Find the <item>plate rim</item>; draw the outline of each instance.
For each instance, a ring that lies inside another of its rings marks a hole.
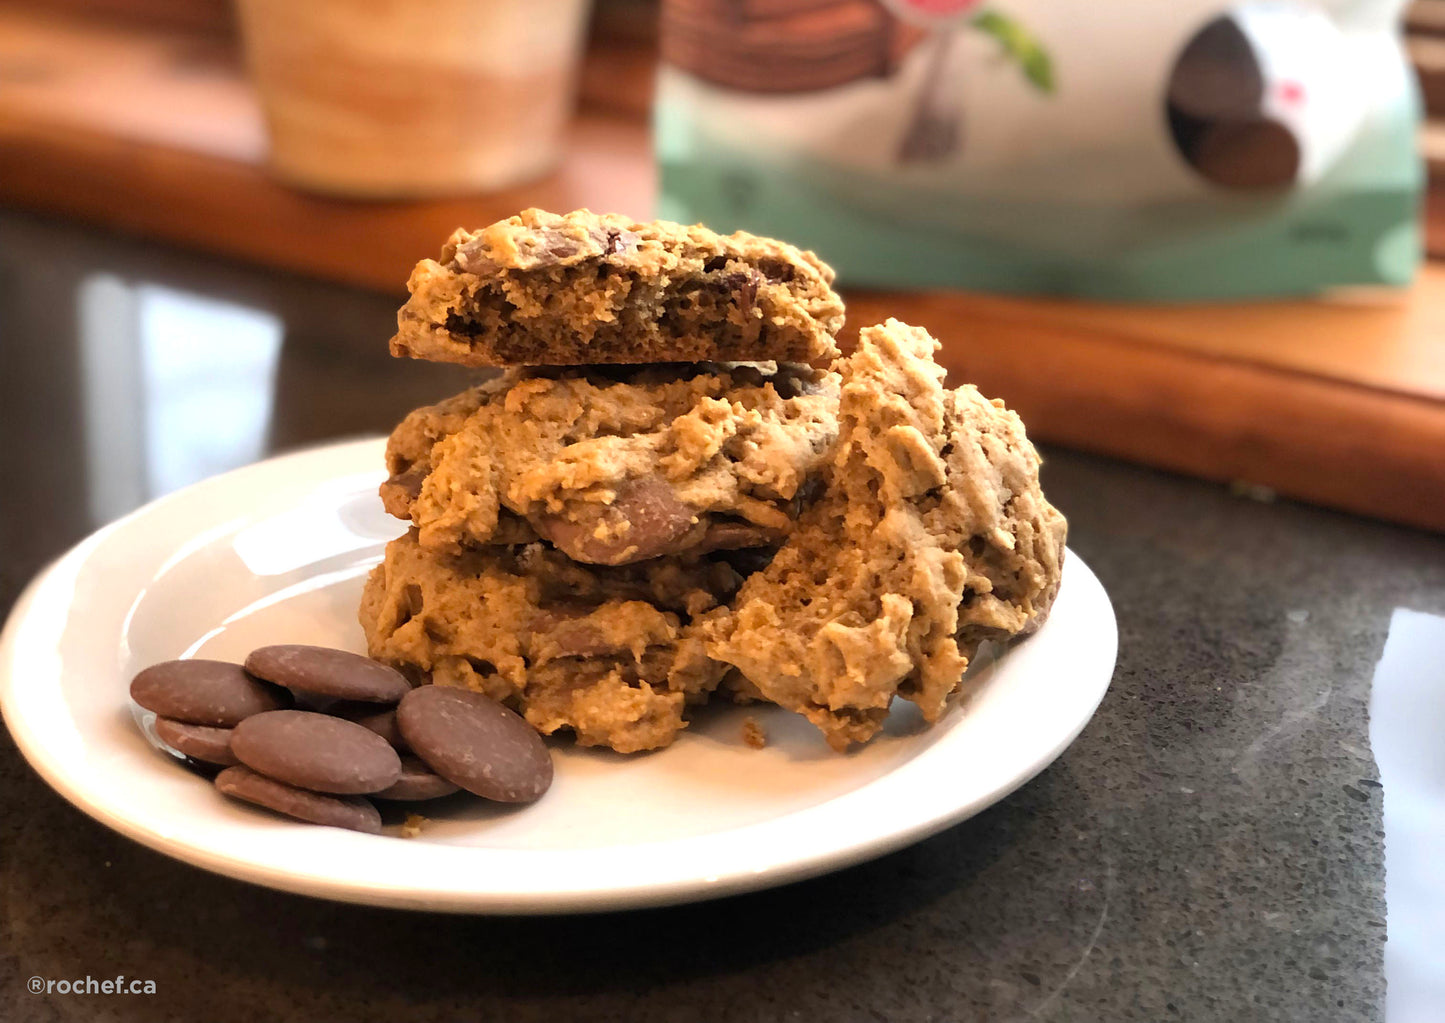
[[[17,670],[38,594],[67,573],[78,576],[90,554],[110,537],[175,502],[261,474],[297,469],[310,463],[360,461],[380,450],[385,438],[368,438],[323,444],[275,456],[210,477],[158,498],[90,534],[41,571],[20,593],[0,635],[0,713],[23,757],[54,791],[99,823],[166,856],[230,878],[293,893],[364,905],[470,914],[539,915],[618,910],[702,901],[796,882],[883,856],[955,825],[1012,794],[1053,763],[1091,721],[1111,683],[1117,660],[1117,621],[1107,593],[1089,566],[1070,549],[1066,555],[1062,592],[1092,590],[1095,600],[1086,606],[1108,623],[1103,644],[1090,655],[1098,661],[1088,671],[1099,676],[1086,708],[1047,750],[1036,754],[1029,768],[970,798],[921,815],[908,826],[866,837],[841,848],[821,849],[763,869],[626,887],[538,890],[517,893],[455,888],[444,890],[376,885],[261,865],[243,856],[228,856],[212,848],[156,831],[118,811],[100,793],[86,786],[81,772],[68,770],[17,705]],[[430,850],[447,849],[495,857],[505,851],[428,844]],[[317,483],[344,475],[338,467],[312,474]],[[337,831],[338,845],[375,837]],[[905,761],[861,788],[880,783],[908,766]],[[649,844],[690,843],[717,837],[704,835]],[[811,807],[784,815],[784,819],[819,808]],[[847,799],[856,790],[819,805]],[[761,824],[732,829],[733,834]],[[1053,619],[1036,634],[1043,636]],[[177,537],[178,547],[190,537]]]

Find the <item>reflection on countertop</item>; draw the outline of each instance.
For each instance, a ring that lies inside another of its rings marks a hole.
[[[1384,955],[1388,982],[1387,1023],[1432,1019],[1445,1014],[1445,875],[1445,695],[1445,616],[1397,607],[1393,612],[1383,655],[1376,670],[1370,700],[1370,737],[1383,786],[1389,938]],[[1369,799],[1369,794],[1356,790],[1355,799]]]
[[[466,370],[391,359],[386,349],[399,299],[270,274],[24,217],[4,216],[0,218],[0,341],[6,366],[0,376],[0,408],[5,434],[0,471],[46,497],[44,515],[12,496],[0,518],[0,542],[7,551],[0,602],[7,607],[25,578],[86,532],[166,492],[270,454],[341,436],[385,433],[408,410],[466,387],[479,376]]]

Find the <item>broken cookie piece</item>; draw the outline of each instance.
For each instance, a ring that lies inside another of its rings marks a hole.
[[[395,430],[386,450],[390,479],[380,488],[387,510],[416,524],[419,545],[451,555],[472,547],[546,540],[575,561],[616,566],[674,554],[775,546],[783,541],[816,482],[836,436],[837,375],[802,365],[698,364],[611,369],[517,369],[464,394],[412,413]]]
[[[826,365],[838,354],[834,338],[843,323],[843,304],[832,289],[833,271],[812,254],[781,242],[740,232],[723,237],[705,228],[660,221],[640,223],[619,215],[580,210],[562,215],[532,209],[478,231],[457,230],[443,247],[440,259],[419,262],[407,282],[411,297],[398,313],[398,329],[390,344],[392,355],[479,366],[726,361],[780,361]]]
[[[474,689],[518,711],[542,734],[570,729],[581,745],[603,745],[625,753],[667,746],[686,724],[686,708],[705,699],[727,669],[706,654],[699,632],[706,617],[735,594],[743,579],[724,554],[690,559],[662,558],[619,569],[580,565],[542,544],[485,548],[447,556],[421,547],[415,529],[388,545],[384,561],[370,574],[359,613],[371,656],[434,683]]]
[[[729,607],[705,623],[708,655],[738,668],[762,697],[808,717],[838,750],[877,733],[895,695],[916,702],[929,722],[936,721],[981,642],[1030,632],[1046,614],[1059,586],[1066,521],[1043,497],[1038,480],[1039,459],[1017,415],[968,386],[949,391],[932,356],[938,344],[923,330],[891,320],[861,332],[857,353],[841,362],[840,436],[822,496],[804,512],[788,540],[766,568],[749,577]]]

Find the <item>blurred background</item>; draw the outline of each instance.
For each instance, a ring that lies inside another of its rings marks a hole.
[[[1073,761],[1120,771],[1117,785],[1062,784],[1011,812],[1051,850],[1070,849],[1075,825],[1113,835],[1122,878],[1147,878],[1154,902],[1126,903],[1109,928],[1126,949],[1090,991],[1214,995],[1241,962],[1287,960],[1288,1005],[1313,1004],[1321,948],[1378,950],[1379,853],[1377,823],[1371,742],[1392,797],[1415,788],[1436,813],[1413,846],[1391,830],[1391,993],[1416,991],[1426,1020],[1442,1002],[1438,858],[1445,779],[1437,742],[1445,586],[1445,203],[1445,0],[1004,2],[901,0],[6,0],[0,3],[0,480],[0,616],[36,571],[92,530],[169,491],[282,450],[388,430],[409,410],[463,389],[476,375],[386,354],[409,272],[457,227],[478,228],[530,206],[607,210],[761,231],[812,247],[839,269],[851,334],[891,315],[930,329],[953,382],[971,381],[1019,411],[1046,454],[1045,487],[1071,520],[1070,544],[1104,579],[1120,616],[1121,660],[1110,699]],[[88,908],[118,896],[103,867],[143,854],[97,827],[87,832],[8,752],[5,769],[28,850],[5,869],[9,893],[80,892],[67,915],[14,897],[15,932],[70,969],[77,934],[110,951]],[[985,881],[939,910],[947,928],[977,926],[978,961],[942,976],[993,982],[998,950],[1030,947],[977,906],[1035,884],[1040,858],[1022,857],[1013,886]],[[992,816],[958,840],[1004,862],[1018,849],[1011,816]],[[1234,926],[1189,938],[1181,915],[1209,892]],[[1241,779],[1234,755],[1268,742],[1276,762],[1309,774],[1306,789],[1286,769]],[[174,933],[177,917],[137,884],[127,919],[154,911],[156,935]],[[256,893],[227,891],[213,902],[232,915],[186,946],[208,947]],[[1373,722],[1398,726],[1369,738],[1365,709],[1387,634],[1391,643]],[[214,977],[184,960],[188,998],[208,1006]],[[1361,1018],[1380,1018],[1373,958],[1361,974]],[[1177,800],[1197,790],[1215,800],[1212,832]],[[429,922],[405,933],[426,951],[453,933]],[[1238,888],[1264,862],[1291,882]],[[1251,914],[1286,897],[1291,915],[1265,927]],[[1053,880],[1072,887],[1084,868],[1065,855]],[[1117,964],[1159,963],[1143,983]],[[367,986],[391,974],[361,958]],[[265,959],[269,940],[231,939]],[[852,903],[846,879],[827,905]]]

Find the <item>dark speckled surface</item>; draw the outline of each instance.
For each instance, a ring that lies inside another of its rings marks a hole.
[[[14,1020],[651,1020],[1382,1020],[1383,885],[1381,803],[1365,720],[1371,678],[1394,606],[1445,613],[1445,539],[1286,503],[1258,504],[1213,486],[1068,452],[1047,451],[1046,488],[1071,519],[1071,542],[1111,592],[1121,629],[1118,672],[1094,721],[1054,765],[1011,798],[956,828],[875,862],[783,889],[687,907],[592,917],[496,919],[425,915],[322,903],[217,878],[145,850],[90,820],[48,790],[0,734],[0,1013]],[[36,221],[2,218],[0,222],[1,473],[10,483],[0,511],[0,610],[37,567],[95,526],[82,418],[96,402],[155,401],[155,394],[84,383],[85,317],[75,314],[76,283],[102,271],[125,285],[150,281],[271,311],[285,329],[263,417],[265,450],[386,427],[409,407],[461,387],[455,373],[393,363],[380,353],[394,301],[241,270]],[[26,979],[124,975],[156,981],[155,995],[30,995]],[[143,345],[145,322],[109,343]]]

